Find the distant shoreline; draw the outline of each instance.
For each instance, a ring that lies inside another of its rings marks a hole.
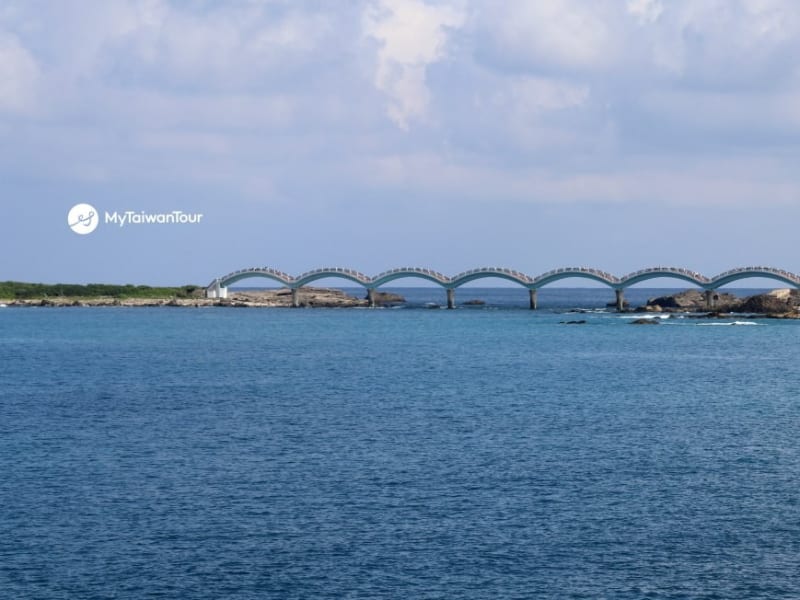
[[[296,299],[289,288],[261,290],[251,289],[231,289],[228,298],[206,298],[202,287],[189,285],[178,287],[123,286],[104,284],[75,285],[71,284],[36,284],[13,282],[0,282],[0,306],[9,307],[219,307],[290,308],[296,303],[297,307],[336,308],[370,307],[370,301],[367,295],[360,297],[341,289],[304,286],[295,291]],[[651,298],[645,304],[624,308],[623,313],[682,312],[712,318],[725,318],[732,314],[746,314],[758,318],[800,318],[800,291],[787,289],[768,292],[740,298],[729,293],[722,293],[715,296],[714,306],[706,306],[706,299],[699,290],[691,289]],[[397,306],[406,304],[406,299],[401,295],[386,291],[371,291],[375,306]],[[485,305],[485,300],[473,298],[459,304],[465,307]],[[425,302],[426,308],[440,308],[435,302]]]
[[[202,286],[190,285],[171,287],[156,287],[144,285],[124,285],[93,283],[87,284],[68,284],[62,283],[50,284],[10,281],[0,282],[0,302],[15,302],[25,300],[40,302],[44,300],[62,299],[79,300],[120,299],[146,299],[201,298],[205,296]]]
[[[185,286],[181,288],[152,288],[141,285],[137,290],[140,295],[133,297],[129,296],[101,294],[95,295],[67,295],[67,294],[4,298],[0,295],[0,302],[7,306],[22,307],[213,307],[292,307],[291,290],[285,288],[273,290],[233,292],[227,299],[204,298],[202,288],[188,289],[195,286]],[[307,287],[302,289],[299,295],[300,307],[365,307],[370,304],[366,298],[359,298],[337,289]],[[378,305],[399,304],[404,302],[404,298],[395,294],[383,293],[378,296]],[[133,286],[116,286],[126,291]]]

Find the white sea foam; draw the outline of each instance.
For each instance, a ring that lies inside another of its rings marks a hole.
[[[736,321],[732,322],[723,322],[701,323],[696,324],[702,326],[723,326],[746,325],[759,325],[761,324],[751,321]]]

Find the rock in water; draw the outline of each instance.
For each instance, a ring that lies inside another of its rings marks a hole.
[[[783,297],[769,293],[746,297],[737,307],[735,312],[764,313],[783,313],[790,312],[794,309],[794,305],[791,301],[789,294]]]
[[[768,293],[755,295],[742,299],[732,294],[713,290],[714,304],[713,313],[747,313],[760,314],[791,315],[797,312],[797,308],[800,303],[800,290],[774,290]],[[650,299],[642,310],[649,312],[656,312],[663,310],[671,312],[675,311],[708,312],[704,292],[694,289],[674,294]]]
[[[707,310],[705,294],[703,290],[691,289],[675,294],[648,299],[646,310],[653,311],[656,306],[669,311],[681,311],[698,312]],[[720,292],[716,290],[713,292],[715,309],[725,310],[729,310],[739,302],[738,298],[732,294]]]
[[[378,306],[384,306],[398,304],[402,304],[406,302],[405,298],[401,295],[389,292],[375,291],[374,296],[375,304]],[[364,298],[369,299],[368,295]]]
[[[631,324],[638,325],[656,325],[660,324],[660,319],[656,318],[650,318],[652,319],[645,318],[641,318],[643,319],[638,319],[631,321]]]

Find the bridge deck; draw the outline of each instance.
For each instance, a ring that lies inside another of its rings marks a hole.
[[[217,290],[243,279],[258,277],[271,279],[287,287],[294,289],[324,278],[342,278],[369,288],[373,288],[401,278],[421,278],[438,284],[449,289],[456,288],[468,282],[483,278],[503,278],[517,283],[530,289],[536,289],[566,278],[585,278],[603,283],[615,289],[622,289],[647,280],[664,277],[680,279],[696,285],[705,290],[712,290],[739,280],[751,278],[766,278],[773,279],[794,287],[800,287],[800,275],[786,270],[765,266],[738,267],[710,277],[686,268],[658,266],[638,270],[627,275],[619,277],[602,270],[588,267],[561,267],[533,277],[518,270],[502,267],[483,267],[471,269],[450,277],[430,268],[418,267],[402,267],[388,270],[372,277],[354,269],[338,267],[323,267],[295,276],[271,267],[256,267],[237,270],[212,281],[207,288],[207,293],[212,294]]]

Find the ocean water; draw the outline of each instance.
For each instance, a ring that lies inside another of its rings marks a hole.
[[[0,308],[0,598],[797,598],[800,594],[800,322],[766,320],[706,321],[672,316],[656,326],[632,326],[627,315],[596,311],[569,314],[568,308],[601,308],[613,298],[607,289],[540,291],[541,311],[527,311],[524,289],[461,290],[457,299],[483,298],[488,306],[453,310],[402,309],[72,308]],[[442,290],[405,291],[416,305],[445,300]],[[629,289],[631,300],[664,292]],[[559,323],[584,318],[585,326]]]

